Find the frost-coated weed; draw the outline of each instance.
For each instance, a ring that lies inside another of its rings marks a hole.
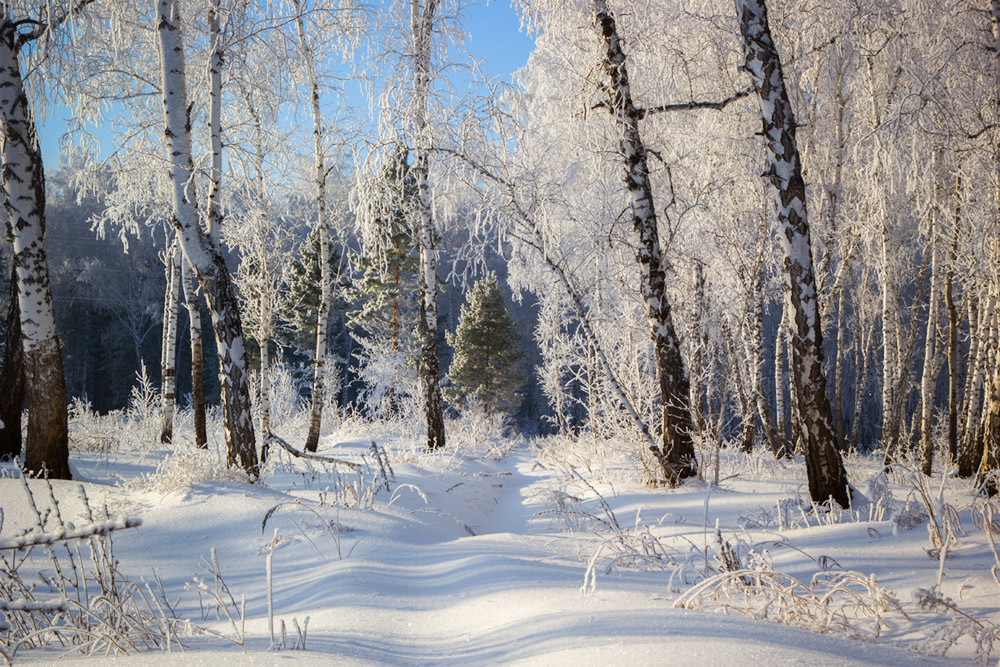
[[[167,650],[183,647],[178,635],[180,623],[165,596],[159,581],[136,583],[124,578],[114,553],[111,532],[140,526],[138,519],[111,516],[105,508],[95,513],[82,486],[77,490],[84,510],[80,525],[64,520],[53,487],[46,481],[47,497],[45,506],[41,506],[27,481],[22,478],[29,505],[36,519],[35,526],[19,535],[0,540],[0,654],[9,665],[20,650],[57,646],[66,652],[117,654],[133,653],[153,648]]]
[[[695,585],[675,601],[674,607],[684,609],[705,609],[726,612],[733,611],[757,620],[765,620],[826,634],[839,634],[858,639],[873,639],[879,637],[884,630],[893,627],[893,619],[909,619],[896,597],[879,584],[875,576],[848,571],[820,571],[807,582],[774,570],[765,560],[758,560],[753,567],[724,571]]]

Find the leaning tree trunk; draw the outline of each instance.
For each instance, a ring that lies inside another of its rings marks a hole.
[[[619,148],[624,167],[624,180],[631,199],[632,225],[638,237],[638,254],[642,296],[646,304],[657,369],[662,409],[662,442],[653,451],[661,466],[668,486],[675,486],[683,479],[697,474],[697,462],[691,432],[693,427],[690,410],[689,381],[686,373],[666,291],[661,248],[647,160],[647,152],[639,130],[640,111],[634,106],[624,52],[615,19],[605,0],[592,0],[591,5],[593,25],[601,42],[602,54],[602,67],[607,78],[608,108],[614,119],[620,137]]]
[[[831,408],[826,393],[826,379],[822,371],[823,351],[806,207],[805,188],[795,139],[796,127],[791,105],[785,88],[780,59],[769,30],[766,7],[763,0],[734,0],[744,44],[747,71],[752,75],[759,97],[764,136],[768,144],[768,176],[775,188],[780,238],[785,254],[786,305],[789,309],[793,347],[790,378],[796,385],[810,494],[813,500],[820,503],[832,499],[844,508],[850,505],[850,495],[846,472],[833,433]]]
[[[202,229],[199,223],[193,173],[190,123],[187,100],[183,40],[181,30],[179,0],[159,0],[157,4],[165,131],[173,191],[174,223],[183,252],[196,273],[209,306],[218,349],[223,417],[227,450],[227,463],[232,466],[238,465],[254,478],[259,474],[259,470],[252,419],[247,356],[239,309],[230,275],[218,247]]]
[[[69,479],[67,404],[61,353],[54,318],[45,247],[45,186],[42,159],[18,60],[18,29],[3,7],[0,12],[0,142],[2,146],[3,192],[6,206],[8,235],[12,238],[17,279],[29,415],[28,419],[24,466],[26,471],[55,478]]]
[[[414,71],[413,92],[413,129],[415,133],[416,146],[414,163],[411,169],[417,187],[419,263],[419,285],[421,296],[419,329],[421,336],[421,370],[424,385],[428,448],[434,450],[445,446],[445,430],[440,386],[437,344],[437,262],[436,237],[429,185],[429,159],[430,145],[428,111],[433,24],[439,0],[424,0],[422,7],[419,0],[414,0],[412,5],[411,26]]]
[[[319,86],[311,47],[306,36],[302,8],[299,0],[293,0],[296,16],[297,33],[305,61],[310,92],[313,127],[314,159],[314,180],[316,188],[317,214],[317,228],[320,244],[321,295],[317,315],[313,370],[310,425],[305,445],[305,450],[313,452],[317,450],[321,429],[324,398],[324,384],[327,349],[327,334],[332,292],[332,278],[330,271],[329,226],[326,203],[326,171],[324,160],[321,110],[319,102]]]
[[[204,372],[204,359],[200,302],[195,279],[195,274],[186,258],[182,263],[182,282],[189,323],[189,334],[191,350],[192,408],[196,448],[207,449],[207,435]]]
[[[0,371],[0,420],[2,424],[0,431],[0,461],[15,459],[21,452],[22,447],[21,428],[21,416],[25,390],[24,373],[24,362],[17,283],[16,268],[12,265],[10,281],[10,300],[6,323],[6,340],[2,371]]]
[[[178,323],[178,316],[180,301],[180,276],[182,259],[179,246],[174,240],[166,250],[166,289],[165,293],[161,353],[161,427],[160,442],[167,444],[172,441],[176,400],[176,374]]]

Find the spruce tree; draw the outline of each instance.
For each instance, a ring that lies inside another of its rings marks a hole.
[[[455,404],[472,399],[481,402],[488,415],[495,411],[510,412],[518,403],[517,391],[524,381],[516,366],[520,356],[516,348],[520,335],[500,293],[497,279],[491,275],[477,282],[469,294],[466,304],[462,306],[458,327],[455,334],[447,334],[449,344],[454,348],[454,356],[448,375],[453,385],[446,390],[447,398]]]

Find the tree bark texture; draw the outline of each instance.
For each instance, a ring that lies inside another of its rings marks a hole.
[[[66,479],[71,477],[68,459],[68,414],[60,345],[57,337],[45,248],[45,184],[42,160],[35,127],[20,71],[18,29],[5,8],[0,9],[0,139],[2,143],[3,190],[8,234],[13,242],[29,413],[25,446],[25,470],[35,474]]]
[[[766,7],[763,0],[734,0],[743,40],[747,71],[751,74],[759,96],[764,136],[768,146],[768,177],[775,189],[780,239],[785,255],[786,305],[789,309],[793,348],[790,377],[796,385],[810,494],[814,501],[821,503],[832,499],[844,508],[850,505],[850,496],[847,477],[833,431],[831,408],[826,393],[826,379],[822,371],[822,339],[806,209],[805,188],[795,139],[796,125],[785,85],[779,56],[769,30]]]
[[[160,442],[167,444],[172,441],[175,411],[176,411],[176,371],[178,328],[178,316],[180,304],[180,278],[182,257],[179,246],[175,240],[167,250],[165,258],[166,264],[166,287],[162,328],[161,363],[161,427]]]
[[[430,142],[428,116],[428,100],[431,70],[431,51],[435,16],[439,4],[438,0],[412,0],[411,15],[412,56],[414,69],[412,118],[416,144],[414,163],[411,170],[417,186],[419,265],[419,285],[421,296],[419,329],[421,336],[421,370],[424,386],[428,449],[434,450],[445,446],[445,430],[440,385],[437,345],[437,260],[436,235],[429,186],[429,162]]]
[[[252,418],[247,356],[239,309],[230,275],[218,247],[199,225],[195,186],[192,177],[191,129],[188,110],[183,42],[180,26],[179,0],[157,0],[158,32],[161,61],[165,132],[173,189],[174,223],[183,253],[196,273],[209,306],[219,355],[221,395],[228,465],[240,467],[253,477],[258,477],[259,473]]]
[[[6,339],[2,370],[0,370],[0,420],[4,426],[0,430],[0,460],[13,460],[20,455],[22,448],[22,410],[25,392],[23,347],[22,342],[16,268],[12,265],[10,281],[10,300],[6,322]]]
[[[182,260],[182,283],[188,316],[191,353],[192,411],[196,448],[207,449],[207,436],[204,370],[204,359],[200,302],[195,273],[187,260]]]
[[[317,227],[320,243],[321,298],[318,308],[314,353],[310,424],[305,446],[306,451],[317,452],[322,423],[322,411],[324,400],[324,383],[326,371],[327,338],[332,292],[332,277],[330,273],[329,223],[326,202],[326,170],[324,157],[322,121],[318,80],[316,75],[313,51],[306,35],[302,7],[299,0],[292,0],[296,13],[296,26],[306,68],[309,87],[313,127],[314,173],[317,207]]]
[[[624,168],[624,180],[630,195],[633,228],[638,236],[637,260],[640,268],[642,297],[646,304],[656,362],[662,408],[662,438],[658,452],[654,447],[653,452],[662,467],[666,483],[674,487],[683,479],[697,474],[697,463],[691,432],[693,427],[690,410],[689,381],[686,373],[666,291],[661,247],[647,159],[647,150],[642,140],[639,128],[640,114],[633,102],[625,54],[615,19],[605,0],[591,0],[593,24],[602,47],[602,68],[606,76],[609,96],[608,105],[620,135],[619,149]]]

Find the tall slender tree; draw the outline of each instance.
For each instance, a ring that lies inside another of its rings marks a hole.
[[[251,409],[247,355],[236,296],[227,267],[216,243],[201,227],[198,214],[191,147],[191,129],[188,105],[184,45],[181,24],[181,0],[157,0],[157,10],[164,126],[173,192],[174,224],[183,253],[196,273],[209,305],[219,356],[224,429],[226,434],[228,465],[241,467],[255,478],[259,473]]]
[[[88,3],[84,0],[67,6],[44,3],[28,8],[24,16],[14,16],[15,5],[8,3],[0,7],[0,140],[3,172],[2,187],[8,236],[12,239],[17,280],[28,406],[28,419],[24,466],[30,472],[58,478],[70,478],[68,447],[68,414],[61,352],[56,330],[45,244],[45,177],[36,129],[21,70],[22,51],[32,42],[50,37],[52,32]]]
[[[638,238],[638,259],[641,275],[641,290],[647,309],[650,332],[654,347],[662,414],[662,440],[658,449],[652,449],[661,466],[668,486],[676,486],[682,479],[698,474],[691,432],[692,424],[689,402],[689,383],[671,313],[671,306],[667,294],[662,252],[647,158],[648,151],[640,135],[639,122],[642,115],[633,102],[625,54],[615,19],[605,0],[591,0],[593,26],[602,44],[602,68],[607,78],[607,107],[613,117],[620,136],[619,148],[624,170],[624,178],[631,200],[632,226]]]
[[[850,505],[849,485],[833,429],[831,408],[826,393],[826,380],[823,370],[822,332],[817,303],[816,283],[813,271],[811,242],[806,207],[806,193],[796,141],[796,124],[786,88],[780,59],[771,34],[764,0],[735,0],[736,12],[743,40],[746,70],[752,78],[758,96],[765,140],[768,148],[768,167],[766,175],[775,189],[780,239],[785,255],[785,303],[789,313],[792,348],[790,379],[795,386],[799,409],[810,493],[814,501],[822,503],[832,499],[844,508]]]

